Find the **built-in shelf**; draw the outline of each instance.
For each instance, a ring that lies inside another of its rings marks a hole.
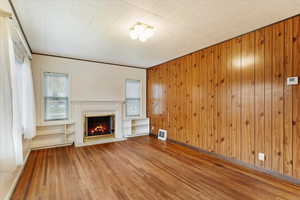
[[[129,119],[123,120],[123,130],[125,137],[132,137],[145,135],[149,135],[149,118],[140,118],[138,119]]]
[[[72,137],[75,133],[73,124],[75,123],[71,122],[66,122],[64,123],[60,122],[56,122],[54,123],[46,124],[42,124],[37,126],[37,135],[33,138],[32,143],[32,148],[46,148],[50,146],[55,146],[68,145],[73,143],[73,141]]]

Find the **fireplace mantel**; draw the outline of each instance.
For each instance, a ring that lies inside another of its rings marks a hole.
[[[123,105],[123,100],[103,99],[89,99],[85,100],[77,99],[75,100],[71,100],[71,108],[72,112],[71,113],[72,119],[75,123],[75,142],[74,140],[76,146],[82,146],[94,144],[99,144],[103,143],[119,141],[126,140],[123,133],[122,128]],[[95,113],[100,114],[113,113],[115,116],[115,137],[110,139],[101,139],[90,142],[83,142],[84,128],[84,124],[85,116],[87,113],[91,114]]]

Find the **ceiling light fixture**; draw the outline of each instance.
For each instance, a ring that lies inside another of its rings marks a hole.
[[[140,22],[138,22],[131,28],[130,29],[130,35],[131,39],[135,40],[138,39],[142,42],[144,42],[148,40],[149,38],[153,36],[154,32],[154,27],[148,25]]]

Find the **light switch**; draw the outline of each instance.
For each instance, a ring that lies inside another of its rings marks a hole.
[[[263,153],[258,153],[258,159],[262,161],[265,161],[265,154]]]

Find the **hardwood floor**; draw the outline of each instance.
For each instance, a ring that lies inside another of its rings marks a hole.
[[[113,200],[117,199],[134,200],[146,199],[155,200],[169,199],[192,200],[227,200],[231,199],[240,200],[275,200],[300,200],[300,187],[274,178],[267,175],[237,166],[208,156],[177,144],[161,142],[151,137],[140,137],[121,142],[76,148],[72,146],[34,151],[32,152],[14,193],[12,199],[28,199],[33,200],[60,199],[90,199]]]

